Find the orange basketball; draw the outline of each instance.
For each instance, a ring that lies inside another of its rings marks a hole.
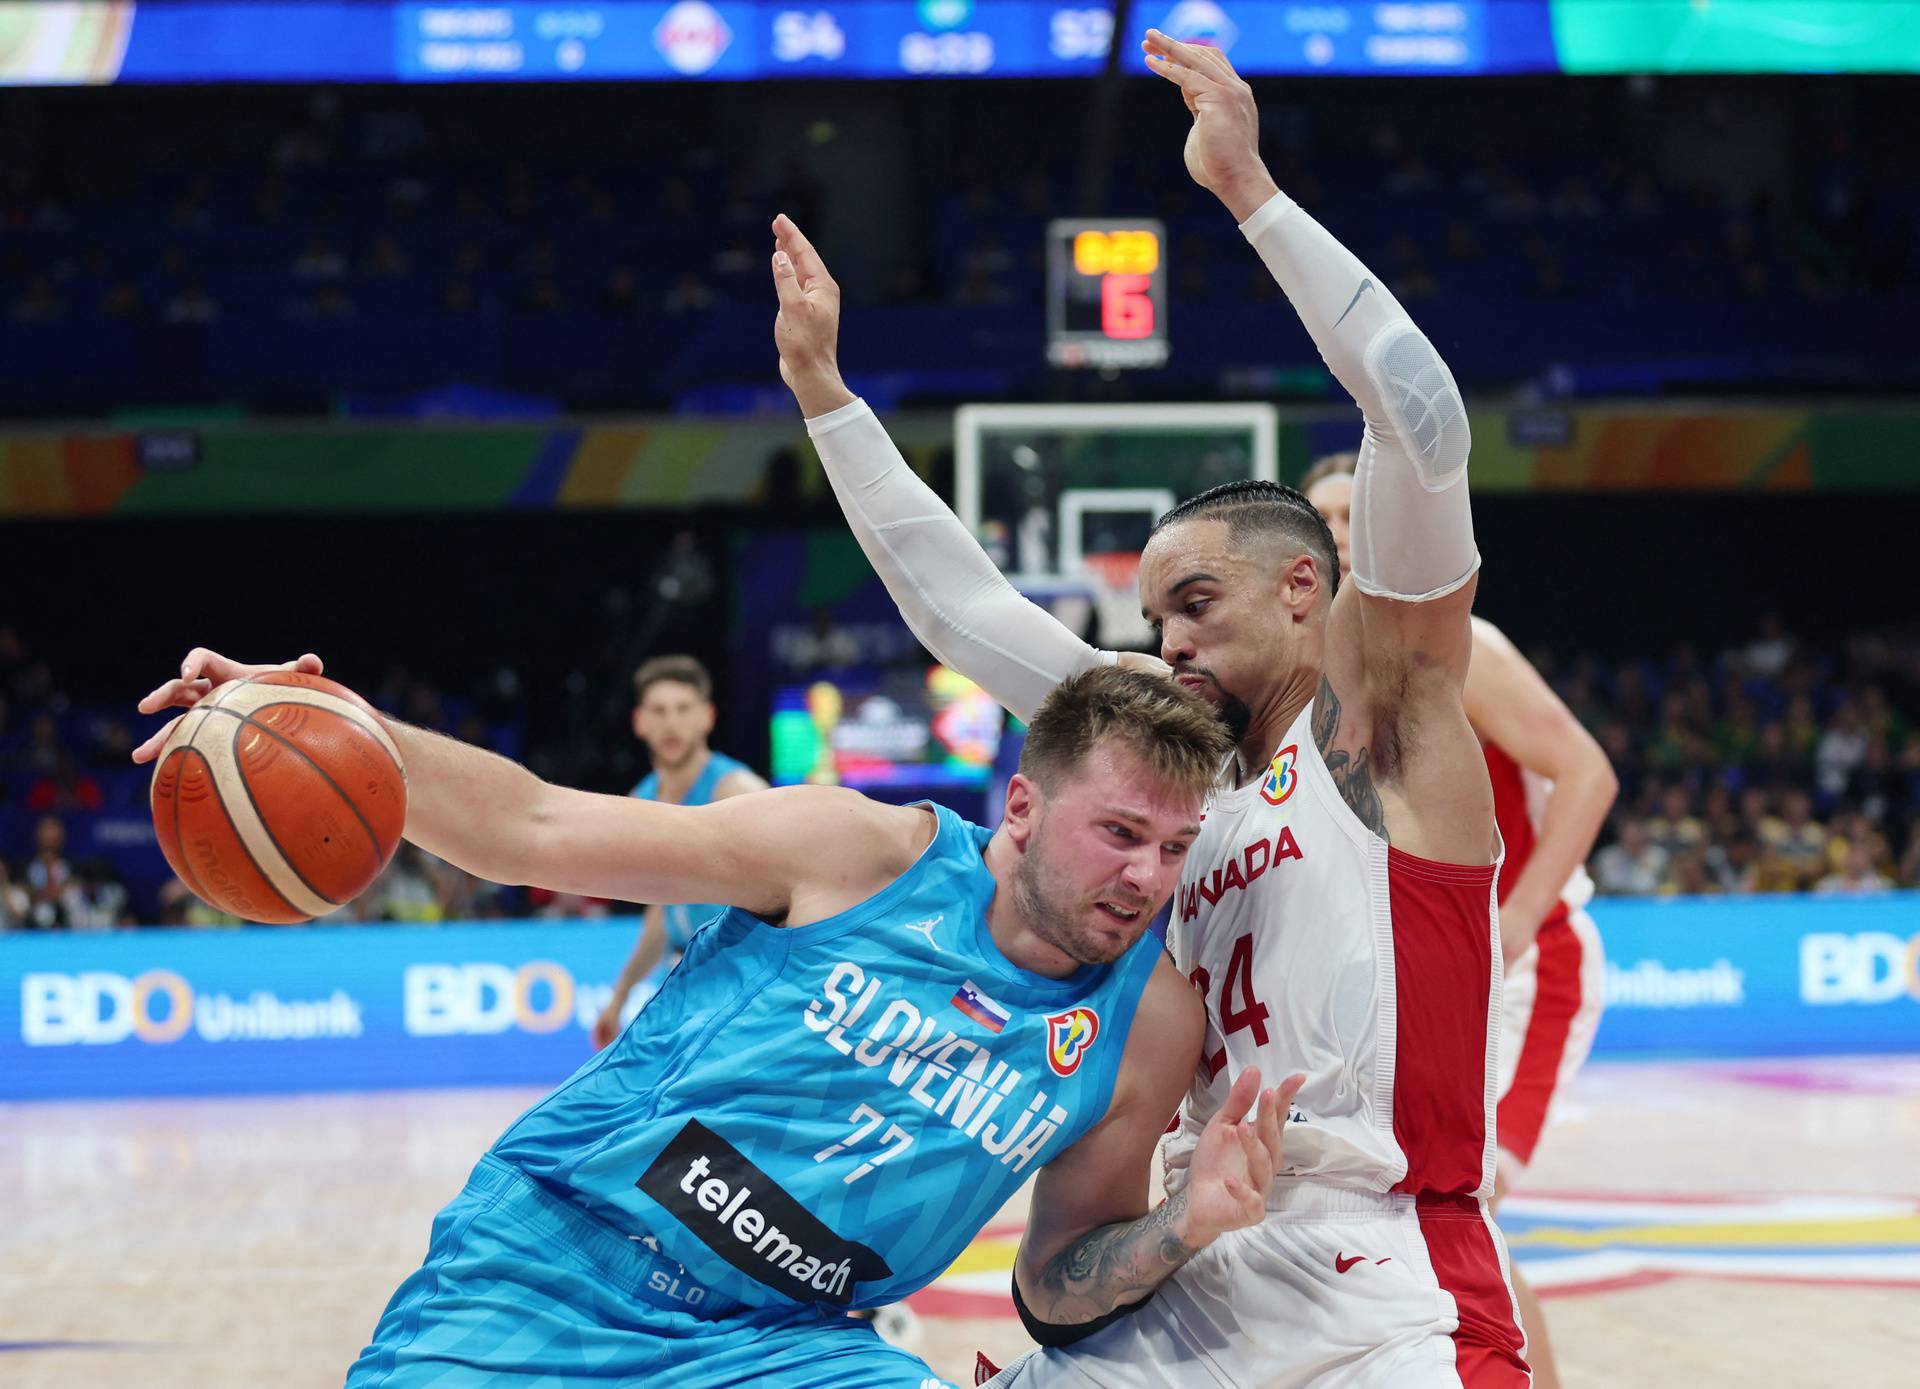
[[[407,805],[407,777],[396,745],[369,705],[353,692],[323,677],[293,672],[273,672],[220,685],[183,717],[160,753],[151,789],[151,806],[158,840],[172,869],[199,898],[221,910],[254,922],[297,923],[331,912],[365,890],[390,860],[402,835]]]

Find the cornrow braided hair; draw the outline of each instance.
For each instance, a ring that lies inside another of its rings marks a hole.
[[[1337,593],[1340,577],[1336,547],[1326,522],[1301,491],[1281,483],[1255,479],[1243,479],[1215,486],[1177,505],[1157,520],[1151,533],[1156,535],[1171,525],[1191,519],[1213,517],[1227,522],[1233,539],[1239,540],[1262,534],[1280,533],[1292,536],[1312,551],[1329,577],[1329,596]]]

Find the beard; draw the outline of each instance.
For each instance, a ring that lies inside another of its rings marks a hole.
[[[1188,674],[1202,676],[1211,682],[1219,697],[1214,709],[1216,716],[1227,728],[1237,745],[1244,740],[1251,726],[1252,717],[1251,710],[1244,700],[1227,690],[1212,670],[1188,665],[1175,667],[1175,676]]]
[[[1083,920],[1087,904],[1077,899],[1075,893],[1060,884],[1044,847],[1044,825],[1038,826],[1028,851],[1018,862],[1012,881],[1014,902],[1025,924],[1044,941],[1081,964],[1108,964],[1122,956],[1135,941],[1116,940],[1095,930]],[[1123,906],[1132,905],[1129,894],[1116,892],[1111,899]],[[1150,903],[1141,903],[1143,929]]]
[[[1216,710],[1217,716],[1228,729],[1236,745],[1244,741],[1251,726],[1252,715],[1249,706],[1238,697],[1221,688],[1221,701]]]

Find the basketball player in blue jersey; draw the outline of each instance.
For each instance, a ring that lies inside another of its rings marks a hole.
[[[691,656],[672,655],[648,659],[635,673],[634,733],[649,749],[653,768],[630,794],[643,799],[695,806],[768,788],[766,782],[744,764],[708,746],[715,720],[711,678],[703,664]],[[650,975],[663,958],[677,960],[698,927],[725,909],[722,905],[649,904],[642,931],[614,986],[613,993],[594,1024],[593,1038],[596,1051],[610,1044],[619,1031],[626,1002],[636,984]]]
[[[1200,804],[1231,741],[1203,702],[1151,675],[1104,666],[1064,682],[1035,713],[1001,826],[990,833],[934,805],[882,805],[843,788],[794,787],[692,807],[555,788],[501,756],[389,720],[408,772],[407,839],[481,877],[615,899],[728,903],[621,1037],[506,1129],[434,1224],[424,1265],[400,1286],[347,1379],[352,1389],[416,1386],[659,1385],[680,1389],[943,1389],[947,1382],[843,1310],[899,1300],[936,1278],[1020,1186],[1037,1174],[1034,1239],[1086,1319],[1134,1304],[1220,1235],[1258,1223],[1281,1165],[1284,1116],[1301,1077],[1266,1092],[1250,1068],[1200,1138],[1182,1194],[1149,1208],[1149,1159],[1198,1062],[1204,1023],[1200,998],[1145,932],[1200,828]],[[199,648],[140,708],[188,707],[223,681],[262,672]],[[166,730],[135,753],[151,761]],[[312,656],[285,667],[320,673]]]

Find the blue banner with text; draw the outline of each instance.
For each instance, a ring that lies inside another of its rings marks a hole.
[[[0,1099],[372,1089],[505,1083],[556,1084],[591,1056],[591,1028],[636,937],[637,919],[594,922],[133,931],[107,934],[0,935]],[[631,1011],[653,990],[644,982],[628,1002]]]
[[[591,1056],[590,1029],[633,942],[636,920],[593,922],[134,931],[105,934],[0,935],[0,1100],[368,1089],[485,1084],[556,1085]],[[1594,1054],[1615,1059],[1920,1052],[1920,892],[1860,898],[1741,898],[1597,902],[1593,910],[1607,946],[1607,1009]],[[629,1015],[652,991],[648,982],[629,1001]]]
[[[1593,1055],[1611,1057],[1714,1057],[1920,1053],[1920,892],[1853,897],[1775,896],[1674,899],[1601,899],[1590,908],[1606,945],[1606,1008]]]

